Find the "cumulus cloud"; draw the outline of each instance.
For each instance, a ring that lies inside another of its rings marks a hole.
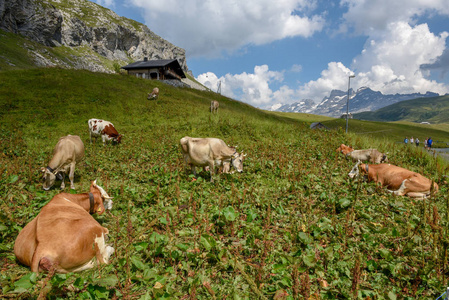
[[[411,24],[415,23],[417,17],[424,15],[438,14],[443,15],[449,15],[449,5],[447,5],[447,0],[368,0],[364,1],[356,0],[341,0],[341,6],[348,6],[348,11],[343,16],[344,22],[343,27],[352,27],[357,33],[370,35],[374,31],[381,31],[386,30],[391,23],[404,22]]]
[[[348,77],[354,74],[350,69],[346,67],[340,62],[330,62],[327,69],[321,72],[321,77],[314,81],[310,81],[302,86],[300,86],[297,92],[297,97],[301,99],[311,99],[317,102],[321,101],[325,96],[329,96],[330,91],[335,89],[342,90],[346,90],[348,83]]]
[[[436,35],[430,32],[426,24],[417,25],[413,27],[404,22],[398,22],[394,23],[390,23],[385,32],[369,38],[362,53],[354,59],[352,67],[358,71],[356,82],[360,85],[368,86],[372,89],[387,93],[421,92],[432,91],[442,94],[448,91],[448,87],[434,81],[426,79],[421,69],[421,65],[428,65],[436,61],[445,51],[445,41],[449,34],[446,32]]]
[[[267,65],[263,65],[254,67],[254,73],[248,73],[244,72],[240,74],[227,74],[219,78],[212,72],[205,73],[198,76],[197,80],[204,85],[214,91],[216,91],[219,85],[221,86],[221,93],[229,97],[239,99],[257,107],[261,107],[270,103],[273,99],[274,94],[269,86],[273,81],[282,82],[283,78],[282,72],[270,71]]]
[[[434,70],[442,72],[440,78],[442,79],[448,74],[449,70],[449,48],[446,48],[442,55],[438,57],[435,61],[431,63],[423,64],[420,67],[422,71],[429,71]]]
[[[155,32],[177,45],[186,49],[189,56],[212,55],[218,55],[224,51],[233,51],[247,44],[259,45],[290,37],[300,36],[305,37],[310,37],[316,32],[321,31],[324,25],[324,18],[319,15],[306,15],[312,8],[313,1],[299,0],[247,0],[243,1],[225,0],[186,0],[182,1],[172,0],[161,1],[157,0],[128,0],[134,5],[143,9],[143,16],[147,25]]]

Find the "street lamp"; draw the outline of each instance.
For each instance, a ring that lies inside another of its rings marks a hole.
[[[348,133],[348,118],[349,116],[348,117],[349,111],[349,98],[350,94],[349,96],[350,86],[350,79],[355,77],[355,75],[350,75],[348,78],[348,90],[347,103],[346,120],[346,133]]]

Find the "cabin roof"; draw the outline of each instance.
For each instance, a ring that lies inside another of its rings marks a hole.
[[[172,59],[152,60],[148,60],[144,59],[143,61],[138,61],[122,67],[122,69],[129,70],[148,69],[152,68],[169,67],[177,74],[182,78],[186,78],[185,74],[180,65],[177,59]]]

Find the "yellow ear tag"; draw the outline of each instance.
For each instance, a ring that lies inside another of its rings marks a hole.
[[[100,206],[97,210],[97,212],[101,212],[102,210]]]

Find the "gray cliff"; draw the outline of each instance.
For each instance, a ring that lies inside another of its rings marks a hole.
[[[177,59],[184,70],[188,71],[184,49],[177,47],[155,34],[144,25],[136,21],[119,16],[111,10],[86,0],[0,0],[0,29],[20,35],[47,47],[51,49],[61,49],[64,58],[53,55],[54,51],[43,50],[39,47],[30,50],[37,66],[56,66],[104,72],[114,72],[114,63],[122,66],[131,62],[141,60],[145,57],[149,59]]]

